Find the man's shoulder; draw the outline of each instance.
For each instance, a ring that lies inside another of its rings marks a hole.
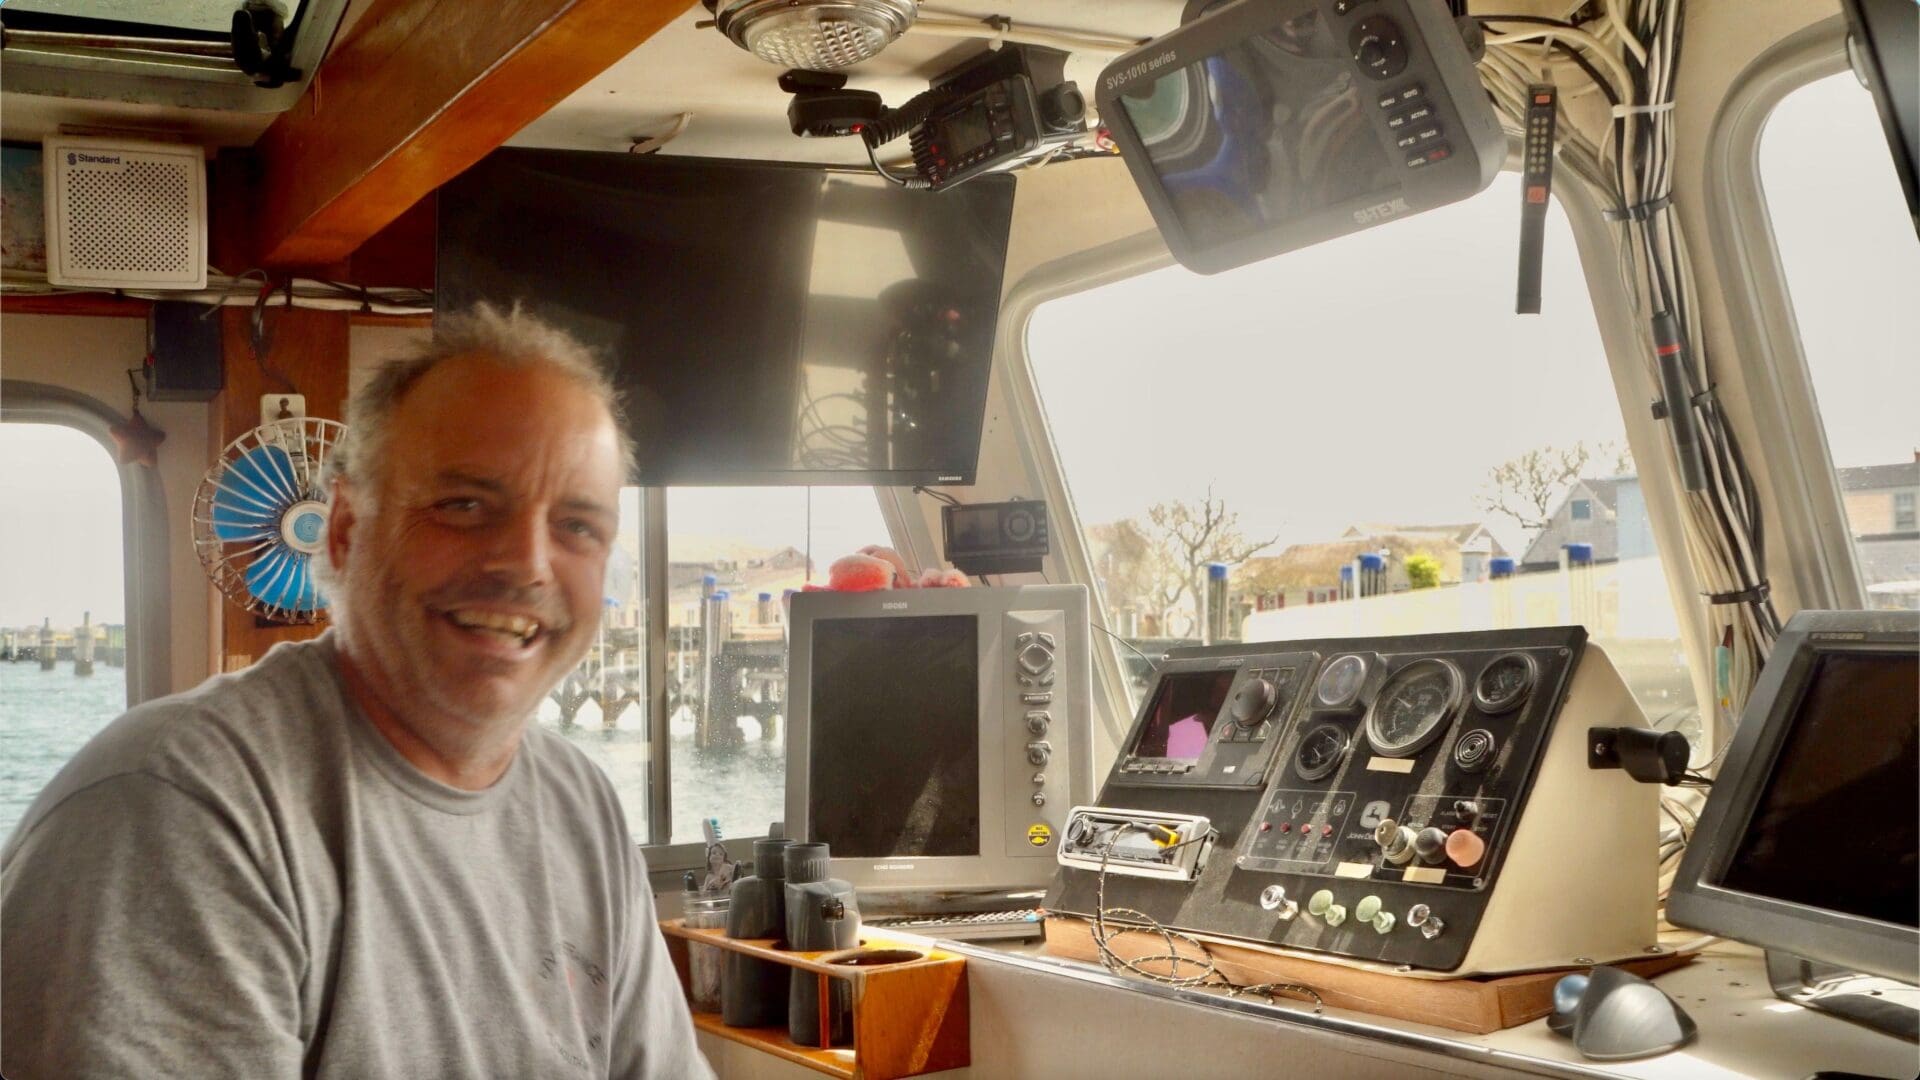
[[[614,786],[605,772],[588,754],[561,733],[534,722],[530,723],[523,747],[544,790],[575,805],[570,808],[575,814],[590,814],[625,838],[624,815]]]
[[[221,803],[241,789],[259,788],[268,778],[262,775],[311,755],[316,730],[343,707],[331,668],[330,644],[324,642],[282,643],[246,671],[213,677],[193,689],[137,705],[109,724],[72,758],[35,800],[21,828],[27,828],[72,796],[97,785],[131,777],[158,779],[201,801]]]

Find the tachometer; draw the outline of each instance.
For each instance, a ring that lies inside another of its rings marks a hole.
[[[1368,712],[1364,726],[1369,741],[1377,753],[1392,757],[1406,757],[1418,752],[1437,737],[1458,710],[1463,699],[1464,681],[1461,672],[1452,662],[1435,658],[1424,658],[1404,667],[1390,678]]]

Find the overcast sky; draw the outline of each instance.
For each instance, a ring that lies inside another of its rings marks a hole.
[[[1490,467],[1534,446],[1623,439],[1621,415],[1564,218],[1549,217],[1543,315],[1513,315],[1518,181],[1508,173],[1477,199],[1211,278],[1174,268],[1045,304],[1034,316],[1029,342],[1050,421],[1082,519],[1093,523],[1141,514],[1156,500],[1198,497],[1211,481],[1251,534],[1285,543],[1331,539],[1351,523],[1490,521],[1510,548],[1524,537],[1473,505]],[[1919,434],[1920,253],[1870,99],[1848,73],[1804,89],[1779,107],[1762,146],[1762,169],[1835,459],[1842,466],[1911,460]],[[117,472],[100,446],[71,431],[8,423],[0,436],[0,625],[74,624],[89,607],[97,622],[123,621]],[[672,508],[677,531],[773,546],[806,546],[806,490],[677,492]],[[819,563],[884,537],[878,512],[866,489],[814,489],[812,546]],[[189,544],[183,512],[172,544]],[[181,507],[191,491],[167,493]]]

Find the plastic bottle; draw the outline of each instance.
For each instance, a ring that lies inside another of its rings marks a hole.
[[[796,951],[826,951],[850,949],[858,943],[859,915],[854,888],[848,881],[828,877],[830,858],[827,843],[794,843],[785,850],[787,946]],[[788,1028],[791,1041],[802,1046],[843,1045],[851,1041],[851,983],[842,979],[830,979],[831,1039],[823,1042],[819,1029],[820,1011],[817,974],[802,970],[792,970],[789,982]]]
[[[720,1012],[722,1004],[722,950],[715,946],[695,943],[688,945],[688,959],[691,1009],[700,1012]],[[704,894],[691,888],[686,894],[683,907],[683,922],[688,928],[721,929],[727,926],[730,897],[725,894]]]
[[[737,939],[775,939],[777,947],[786,947],[785,851],[793,844],[790,839],[764,839],[753,842],[753,874],[733,882],[726,936]],[[789,970],[785,966],[731,951],[726,955],[721,997],[722,1020],[731,1027],[785,1026],[788,1018]]]

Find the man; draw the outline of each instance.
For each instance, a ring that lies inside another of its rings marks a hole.
[[[609,380],[575,341],[527,315],[481,307],[468,316],[441,319],[432,345],[382,371],[354,398],[335,469],[324,572],[334,628],[315,642],[278,646],[249,670],[131,710],[90,743],[39,796],[0,856],[0,1069],[8,1077],[480,1078],[709,1076],[657,925],[644,868],[608,780],[573,746],[529,721],[542,698],[583,656],[599,619],[602,582],[630,456]]]

